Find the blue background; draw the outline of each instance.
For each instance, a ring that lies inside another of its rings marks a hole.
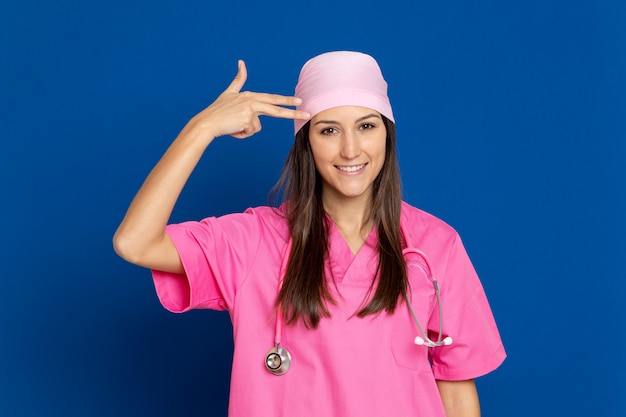
[[[478,381],[484,416],[626,416],[624,313],[626,178],[626,3],[620,1],[534,0],[293,2],[289,1],[48,1],[11,0],[0,3],[0,182],[3,245],[0,252],[0,416],[225,416],[232,341],[227,313],[200,310],[177,316],[160,308],[148,272],[118,259],[109,241],[134,194],[153,165],[189,118],[209,104],[231,82],[239,57],[248,63],[250,90],[291,94],[301,65],[317,53],[339,49],[361,50],[376,56],[388,81],[397,123],[405,199],[447,221],[459,231],[487,290],[509,357],[500,369]],[[197,219],[264,204],[292,140],[291,122],[264,119],[264,130],[251,140],[220,139],[209,149],[182,194],[171,220]]]

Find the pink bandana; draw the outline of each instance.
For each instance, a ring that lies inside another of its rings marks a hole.
[[[366,107],[377,111],[394,122],[393,114],[387,93],[387,84],[377,63],[371,56],[359,52],[338,51],[321,54],[311,59],[302,67],[294,95],[304,100],[297,109],[308,112],[313,116],[322,111],[339,106],[357,106]],[[307,121],[303,120],[295,120],[295,133],[297,133]]]

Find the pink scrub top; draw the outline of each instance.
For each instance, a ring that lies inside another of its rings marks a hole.
[[[431,348],[414,344],[414,337],[420,334],[405,302],[400,302],[394,313],[359,318],[354,315],[366,302],[377,263],[375,229],[357,255],[353,254],[333,223],[329,231],[329,255],[325,267],[327,279],[335,281],[327,286],[337,303],[328,305],[332,318],[322,318],[318,329],[308,329],[300,322],[295,325],[282,325],[282,344],[291,354],[292,364],[288,372],[280,377],[269,373],[264,366],[265,357],[275,340],[275,301],[278,289],[279,272],[289,239],[288,226],[278,209],[263,207],[249,209],[243,213],[168,226],[167,231],[178,251],[185,270],[183,275],[152,271],[158,297],[164,307],[173,312],[181,312],[201,308],[228,310],[233,324],[234,344],[229,410],[230,417],[331,416],[413,416],[446,417],[435,380],[464,380],[478,377],[498,368],[506,355],[484,291],[457,233],[442,221],[403,202],[402,221],[412,245],[426,253],[431,260],[440,287],[443,306],[444,332],[455,340],[451,346]],[[436,336],[440,327],[434,287],[424,270],[423,263],[417,255],[406,258],[410,285],[409,295],[420,324]]]

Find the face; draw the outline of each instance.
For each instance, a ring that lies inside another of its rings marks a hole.
[[[353,106],[343,106],[326,110],[315,115],[310,121],[309,140],[316,167],[323,181],[322,193],[325,203],[330,200],[359,199],[370,201],[374,181],[380,172],[384,163],[386,148],[386,131],[381,114],[368,108]]]

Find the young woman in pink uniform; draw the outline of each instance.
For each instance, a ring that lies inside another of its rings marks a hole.
[[[293,97],[241,91],[247,79],[246,66],[240,60],[237,76],[215,102],[190,120],[142,185],[114,237],[114,248],[125,260],[151,269],[159,300],[168,309],[177,313],[196,308],[228,310],[233,324],[234,346],[229,416],[420,416],[437,417],[480,416],[480,409],[474,379],[497,368],[506,356],[483,289],[457,233],[444,222],[402,201],[395,143],[394,119],[382,73],[372,56],[356,52],[339,51],[319,55],[304,64]],[[215,138],[229,135],[242,140],[261,130],[260,115],[295,120],[295,140],[277,187],[285,200],[277,207],[257,207],[235,214],[172,225],[167,223],[179,194],[205,150]]]

